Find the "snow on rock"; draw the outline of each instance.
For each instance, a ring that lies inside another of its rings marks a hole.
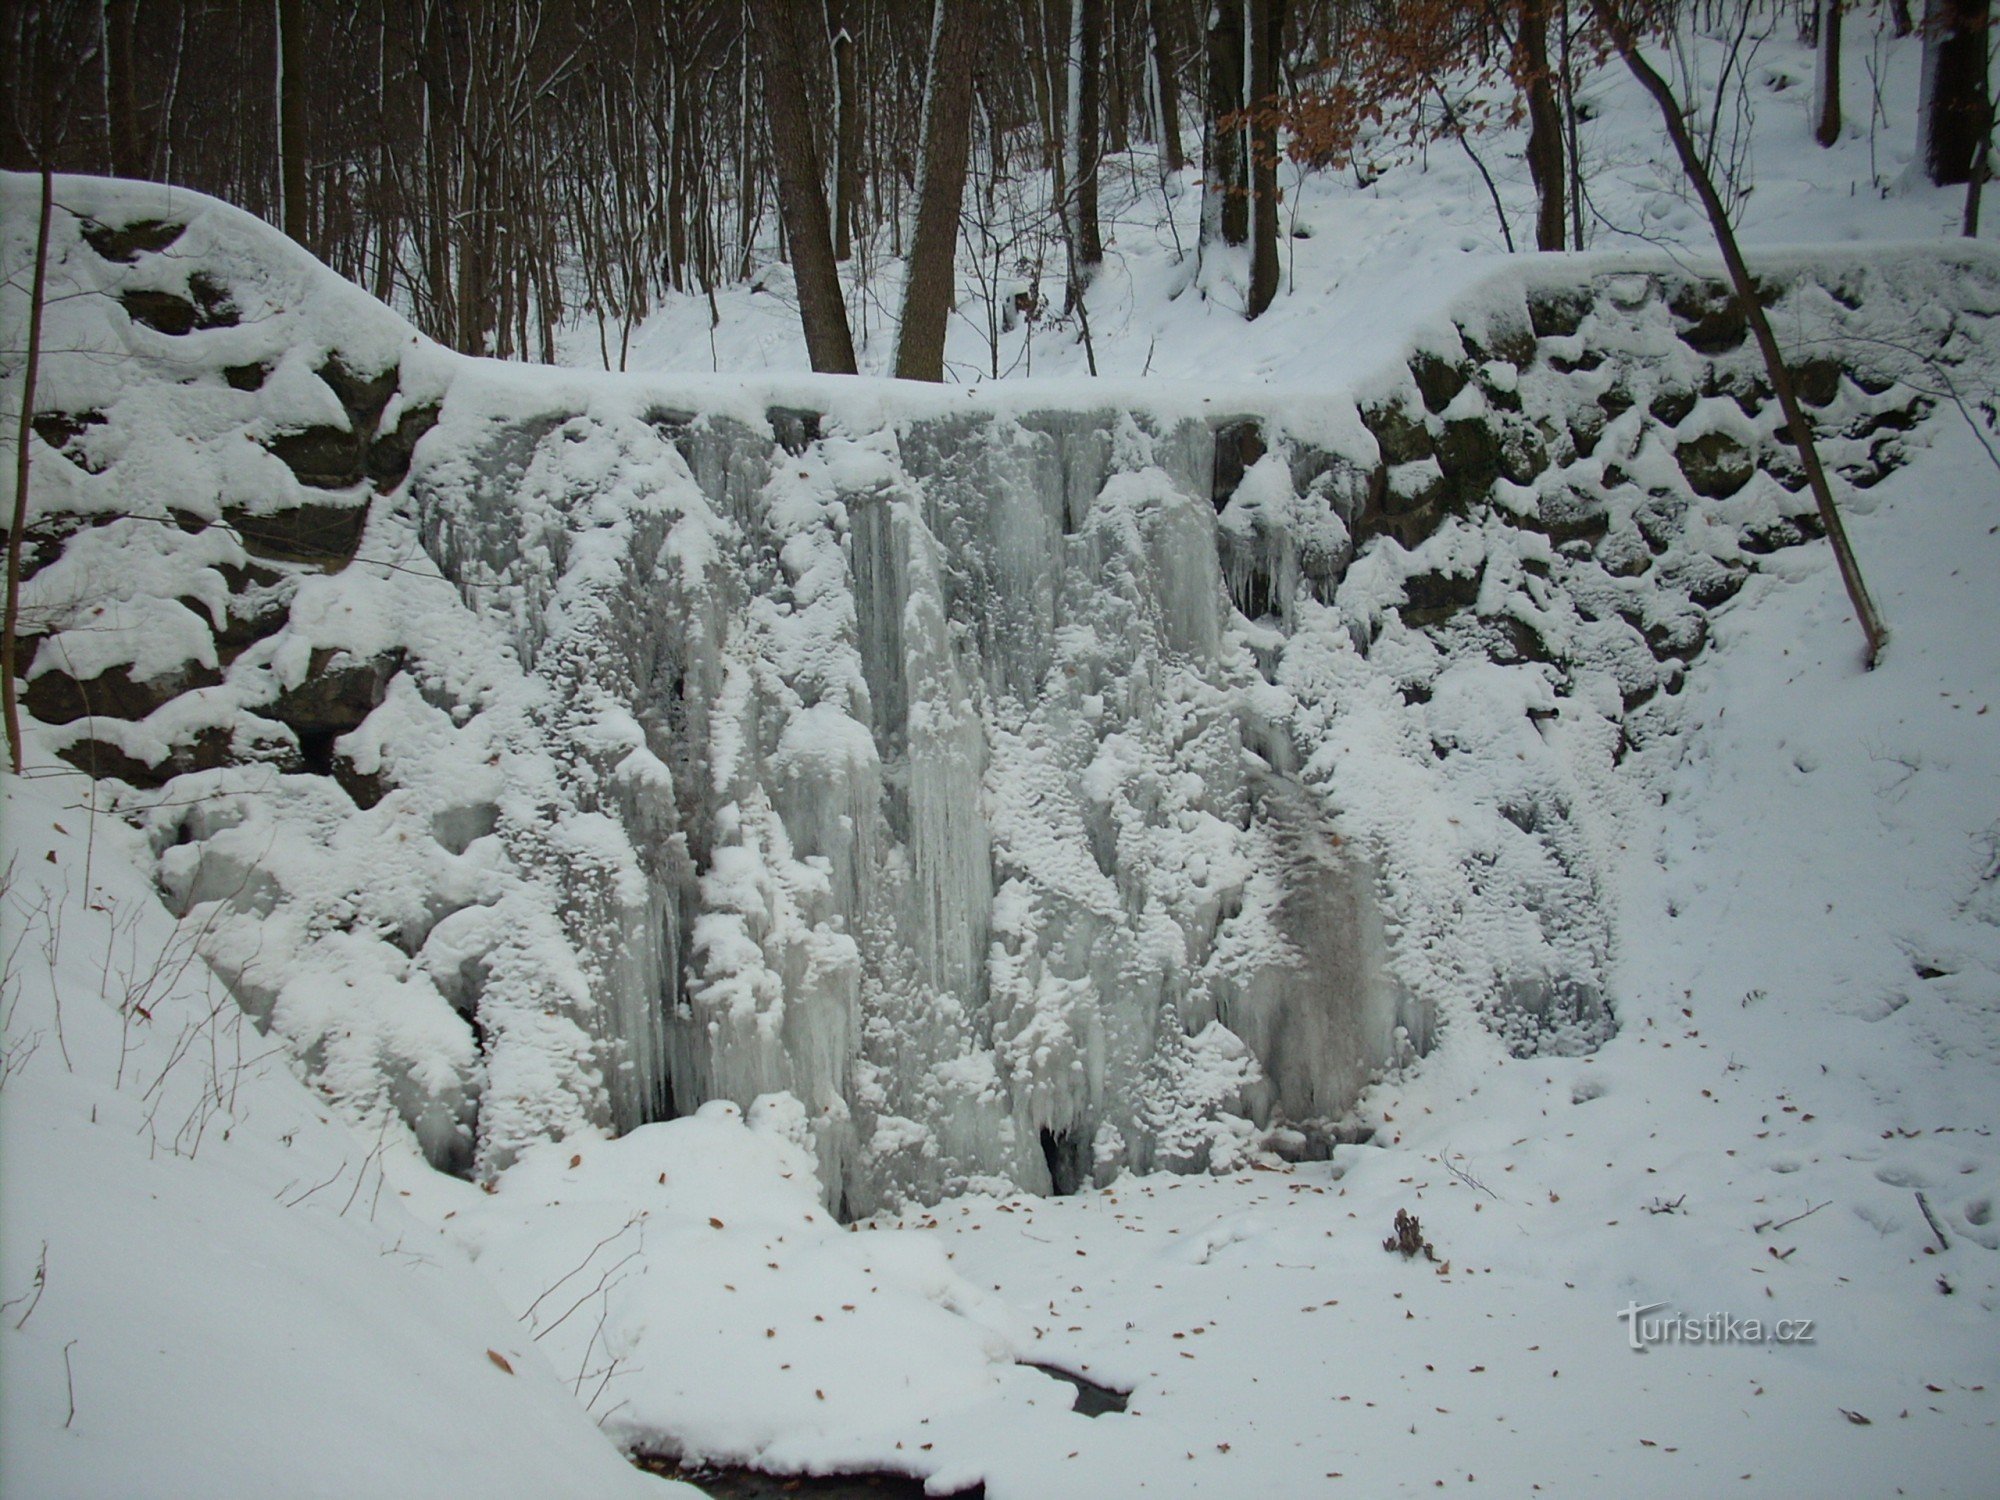
[[[60,418],[39,435],[29,708],[47,751],[127,785],[118,803],[148,827],[163,887],[241,1001],[358,1124],[406,1129],[435,1165],[491,1179],[536,1143],[625,1131],[708,1102],[790,1093],[806,1112],[820,1188],[843,1217],[951,1193],[990,1176],[1056,1192],[1159,1166],[1222,1171],[1263,1151],[1324,1154],[1369,1084],[1451,1037],[1491,1032],[1515,1052],[1588,1049],[1611,1031],[1612,867],[1638,795],[1619,762],[1671,751],[1686,668],[1708,641],[1708,612],[1815,533],[1775,411],[1725,296],[1697,272],[1619,257],[1504,268],[1412,336],[1412,358],[1360,392],[1237,396],[1111,385],[960,397],[868,382],[612,379],[454,359],[219,206],[80,183],[64,202],[114,219],[174,213],[177,264],[108,262],[59,214],[57,276],[80,291],[50,309],[64,345],[128,348],[120,379],[52,359]],[[1924,327],[1947,362],[1992,358],[1980,328],[2000,284],[1982,250],[1768,260],[1788,334],[1842,356],[1801,365],[1835,470],[1864,487],[1901,462],[1922,406],[1912,352],[1875,336],[1890,325]],[[131,321],[164,276],[196,303],[258,313],[166,334]],[[128,519],[77,529],[121,494],[136,444],[158,484]]]

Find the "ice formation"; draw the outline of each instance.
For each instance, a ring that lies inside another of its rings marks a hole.
[[[1365,390],[1291,393],[1092,383],[956,391],[860,381],[599,377],[456,358],[245,216],[187,193],[67,180],[54,239],[48,412],[38,420],[26,614],[36,753],[84,770],[154,838],[160,884],[217,971],[327,1097],[364,1123],[405,1126],[439,1167],[490,1177],[537,1144],[787,1094],[802,1107],[822,1189],[844,1215],[1002,1179],[1045,1193],[1146,1169],[1225,1169],[1259,1150],[1324,1151],[1372,1077],[1425,1051],[1441,1028],[1492,1026],[1518,1051],[1600,1040],[1615,896],[1604,875],[1631,787],[1615,763],[1668,742],[1682,670],[1747,572],[1813,538],[1811,513],[1728,299],[1681,268],[1609,259],[1499,275]],[[1788,328],[1817,348],[1894,322],[1954,349],[1959,313],[2000,307],[1992,261],[1973,247],[1850,266],[1772,263]],[[1834,464],[1857,486],[1893,466],[1916,399],[1887,372],[1822,359],[1801,371]],[[18,181],[7,182],[6,258],[26,254]]]

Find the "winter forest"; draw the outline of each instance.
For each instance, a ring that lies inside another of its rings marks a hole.
[[[2000,657],[2000,260],[1986,188],[1996,118],[1989,0],[267,0],[12,0],[0,9],[0,710],[0,1491],[11,1496],[773,1496],[1981,1495],[2000,1460]]]

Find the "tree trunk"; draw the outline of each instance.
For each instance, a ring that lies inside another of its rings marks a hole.
[[[1157,107],[1162,169],[1169,174],[1178,174],[1184,167],[1177,82],[1173,62],[1175,54],[1168,25],[1169,9],[1167,0],[1148,0],[1148,65],[1151,69]]]
[[[1831,148],[1840,137],[1842,124],[1840,61],[1843,8],[1842,0],[1820,0],[1818,52],[1815,140],[1822,148]]]
[[[852,235],[859,222],[862,187],[861,101],[855,40],[848,23],[847,11],[850,0],[828,0],[827,11],[833,59],[833,72],[836,94],[835,125],[835,207],[833,221],[835,259],[845,261],[852,254]]]
[[[814,127],[807,105],[802,53],[794,27],[795,11],[789,0],[750,0],[761,54],[766,112],[778,181],[780,210],[791,253],[804,334],[813,370],[824,373],[856,374],[857,366],[834,254],[819,163],[813,147]]]
[[[1539,251],[1560,251],[1566,247],[1566,171],[1562,120],[1556,98],[1548,45],[1549,0],[1523,0],[1520,23],[1522,84],[1527,98],[1529,125],[1526,155],[1538,202],[1536,241]]]
[[[941,382],[947,324],[955,293],[955,256],[970,141],[973,57],[984,39],[983,8],[972,0],[936,0],[932,55],[927,73],[919,202],[898,342],[896,374],[902,378]]]
[[[17,776],[23,769],[23,747],[18,705],[16,661],[23,536],[28,510],[30,471],[30,443],[39,360],[49,240],[53,208],[52,172],[44,154],[40,169],[41,188],[34,268],[30,288],[29,326],[17,433],[16,488],[6,550],[4,622],[0,622],[0,693],[12,769]],[[46,152],[46,123],[44,119],[43,148]]]
[[[1240,124],[1224,124],[1243,110],[1244,44],[1241,7],[1233,0],[1217,0],[1210,11],[1207,38],[1208,133],[1209,143],[1203,211],[1203,238],[1219,235],[1224,244],[1239,245],[1248,239],[1248,208],[1243,136]]]
[[[1247,316],[1253,320],[1269,307],[1277,292],[1280,270],[1278,250],[1279,197],[1277,175],[1277,138],[1273,114],[1278,88],[1278,58],[1284,26],[1284,0],[1245,0],[1245,29],[1250,51],[1249,72],[1250,107],[1260,113],[1250,129],[1250,192],[1252,260]]]
[[[1703,204],[1730,277],[1738,306],[1743,310],[1760,351],[1828,535],[1845,588],[1865,638],[1865,665],[1872,670],[1888,637],[1860,573],[1817,450],[1811,428],[1737,242],[1726,209],[1688,129],[1681,104],[1663,78],[1639,52],[1636,38],[1618,13],[1613,0],[1590,0],[1593,9],[1632,73],[1656,103],[1687,178]]]
[[[307,104],[305,82],[307,75],[303,0],[277,0],[275,12],[278,30],[276,55],[281,217],[284,232],[297,243],[311,249],[307,189]]]
[[[1103,247],[1099,211],[1099,165],[1103,150],[1101,122],[1103,0],[1072,0],[1071,112],[1066,124],[1069,145],[1066,153],[1072,168],[1070,183],[1075,254],[1085,277],[1103,262]]]
[[[108,120],[113,174],[126,178],[140,178],[146,176],[151,150],[139,123],[134,72],[134,28],[137,0],[104,0]]]
[[[1938,186],[1969,182],[1985,129],[1987,90],[1987,30],[1991,0],[1931,0],[1926,8],[1917,157],[1930,181]]]

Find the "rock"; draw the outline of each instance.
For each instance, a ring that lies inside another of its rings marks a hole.
[[[374,658],[356,658],[345,651],[324,647],[313,650],[306,676],[297,686],[285,691],[264,712],[299,735],[303,751],[308,736],[338,737],[357,728],[382,701],[389,682],[402,665],[402,654],[394,651]]]
[[[393,429],[379,433],[367,450],[366,467],[369,476],[380,488],[393,488],[408,474],[415,445],[438,423],[441,413],[437,404],[424,404],[404,409]]]
[[[1255,418],[1233,418],[1222,421],[1215,427],[1211,480],[1211,500],[1218,512],[1229,503],[1247,470],[1262,458],[1267,450],[1261,425]]]
[[[817,412],[801,408],[774,406],[767,410],[766,418],[772,428],[775,439],[786,452],[795,456],[804,452],[807,446],[818,441],[821,435],[822,415]]]
[[[373,375],[365,375],[352,371],[336,353],[314,372],[329,386],[349,416],[351,429],[358,434],[371,432],[397,385],[400,370],[395,365]]]
[[[1644,537],[1634,525],[1622,524],[1607,531],[1597,544],[1594,555],[1605,572],[1616,578],[1640,577],[1653,567],[1652,553]]]
[[[1401,402],[1365,408],[1361,414],[1363,423],[1376,438],[1384,462],[1393,465],[1423,460],[1433,456],[1434,445],[1430,432],[1422,419],[1414,415]]]
[[[233,389],[246,392],[253,392],[262,388],[272,369],[267,363],[249,363],[225,367],[222,372],[225,381]]]
[[[1742,346],[1748,332],[1747,319],[1731,290],[1719,282],[1686,284],[1669,299],[1669,308],[1684,325],[1680,331],[1681,340],[1700,353],[1715,356]]]
[[[1453,363],[1431,353],[1420,353],[1411,361],[1410,370],[1426,409],[1433,413],[1441,413],[1464,388],[1470,378],[1469,368],[1462,362]]]
[[[1481,573],[1476,570],[1466,575],[1433,572],[1415,575],[1404,580],[1403,585],[1406,603],[1401,613],[1406,623],[1413,625],[1434,624],[1476,603],[1481,586]]]
[[[1679,444],[1677,459],[1690,486],[1696,493],[1709,498],[1725,499],[1740,491],[1756,471],[1749,448],[1722,431],[1711,431]]]
[[[184,335],[194,330],[199,313],[193,302],[169,292],[140,290],[129,290],[120,294],[119,300],[127,315],[135,322],[167,335]]]
[[[106,260],[123,264],[133,264],[141,253],[158,253],[175,243],[186,229],[184,224],[163,220],[143,219],[118,227],[87,221],[81,231],[82,237],[94,252]]]
[[[1608,509],[1603,499],[1574,486],[1565,485],[1560,489],[1541,497],[1534,528],[1546,533],[1556,545],[1572,541],[1593,539],[1604,535],[1608,524]]]
[[[1648,411],[1654,419],[1669,428],[1677,427],[1694,409],[1698,399],[1694,391],[1669,388],[1658,392],[1649,404]]]
[[[1744,551],[1753,555],[1767,555],[1782,549],[1803,544],[1824,535],[1824,529],[1816,515],[1808,514],[1755,523],[1746,529],[1740,543]]]
[[[1671,494],[1652,494],[1633,512],[1633,521],[1653,553],[1664,553],[1681,534],[1689,506],[1685,499]]]
[[[1581,458],[1588,458],[1594,451],[1607,423],[1607,418],[1601,405],[1579,405],[1569,415],[1569,430],[1576,455]]]
[[[369,503],[365,498],[353,503],[303,504],[274,512],[255,515],[242,508],[228,508],[223,521],[236,531],[246,551],[255,557],[284,562],[313,564],[332,572],[349,562],[357,549],[369,512]]]
[[[318,425],[277,434],[266,441],[265,447],[288,466],[301,484],[320,489],[345,489],[359,483],[365,475],[365,451],[363,442],[353,431],[329,425]]]
[[[1530,484],[1549,468],[1549,454],[1541,435],[1531,424],[1515,421],[1507,425],[1501,438],[1497,462],[1500,475],[1520,486]]]
[[[1472,505],[1485,498],[1500,470],[1500,442],[1485,418],[1464,418],[1447,422],[1437,445],[1437,462],[1452,485],[1452,493],[1460,506]]]
[[[143,719],[183,692],[221,682],[220,672],[190,662],[178,670],[153,678],[134,681],[127,666],[114,666],[92,678],[79,681],[61,670],[48,670],[26,681],[21,702],[38,721],[52,725],[66,724],[88,716],[134,721]]]
[[[147,763],[104,741],[88,738],[75,742],[57,752],[59,758],[94,778],[114,777],[140,789],[157,789],[175,776],[236,763],[235,744],[229,731],[216,725],[202,729],[188,741],[175,745],[159,763]]]
[[[1820,356],[1801,360],[1791,366],[1789,371],[1796,395],[1803,404],[1817,408],[1829,406],[1838,398],[1843,372],[1841,364],[1831,357]]]
[[[1531,326],[1536,336],[1542,338],[1566,338],[1577,333],[1592,304],[1590,294],[1579,291],[1540,291],[1530,294],[1527,306]]]

